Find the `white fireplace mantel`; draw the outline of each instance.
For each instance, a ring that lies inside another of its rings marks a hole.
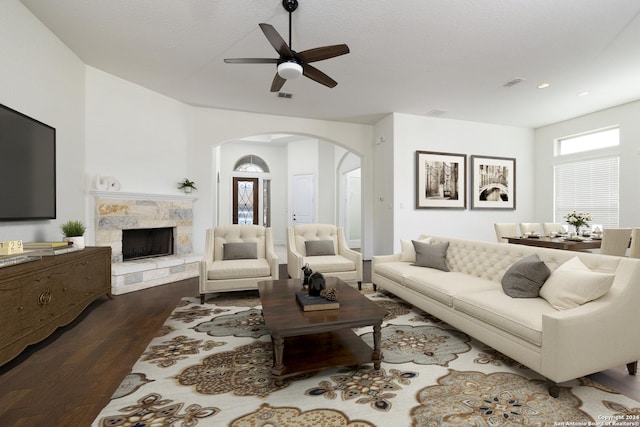
[[[182,201],[196,201],[197,197],[191,194],[163,194],[143,193],[139,193],[115,191],[108,191],[94,190],[89,192],[97,198],[112,199],[134,199],[143,200]]]

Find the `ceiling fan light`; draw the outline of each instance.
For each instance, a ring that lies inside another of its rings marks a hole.
[[[303,71],[302,67],[299,63],[288,61],[290,62],[283,62],[277,66],[277,71],[280,77],[284,79],[293,79],[298,78],[302,75]]]

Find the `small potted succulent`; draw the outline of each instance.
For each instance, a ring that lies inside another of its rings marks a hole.
[[[85,242],[84,235],[86,228],[84,224],[80,221],[69,221],[61,225],[61,230],[64,236],[64,241],[72,242],[74,247],[81,248],[85,248]]]
[[[198,188],[195,186],[195,182],[190,180],[186,178],[181,182],[180,181],[178,189],[183,189],[185,193],[191,193],[192,191],[193,190]]]

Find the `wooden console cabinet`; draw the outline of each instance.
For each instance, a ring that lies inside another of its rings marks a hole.
[[[28,346],[46,338],[58,328],[71,322],[93,301],[103,295],[111,297],[111,247],[88,247],[82,250],[59,255],[45,256],[38,260],[0,268],[0,365],[10,361]]]

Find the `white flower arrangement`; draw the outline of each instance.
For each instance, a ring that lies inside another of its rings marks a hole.
[[[591,221],[592,217],[589,213],[583,212],[578,212],[574,210],[565,216],[566,221],[570,226],[574,226],[577,232],[581,227],[589,226],[589,221]]]

